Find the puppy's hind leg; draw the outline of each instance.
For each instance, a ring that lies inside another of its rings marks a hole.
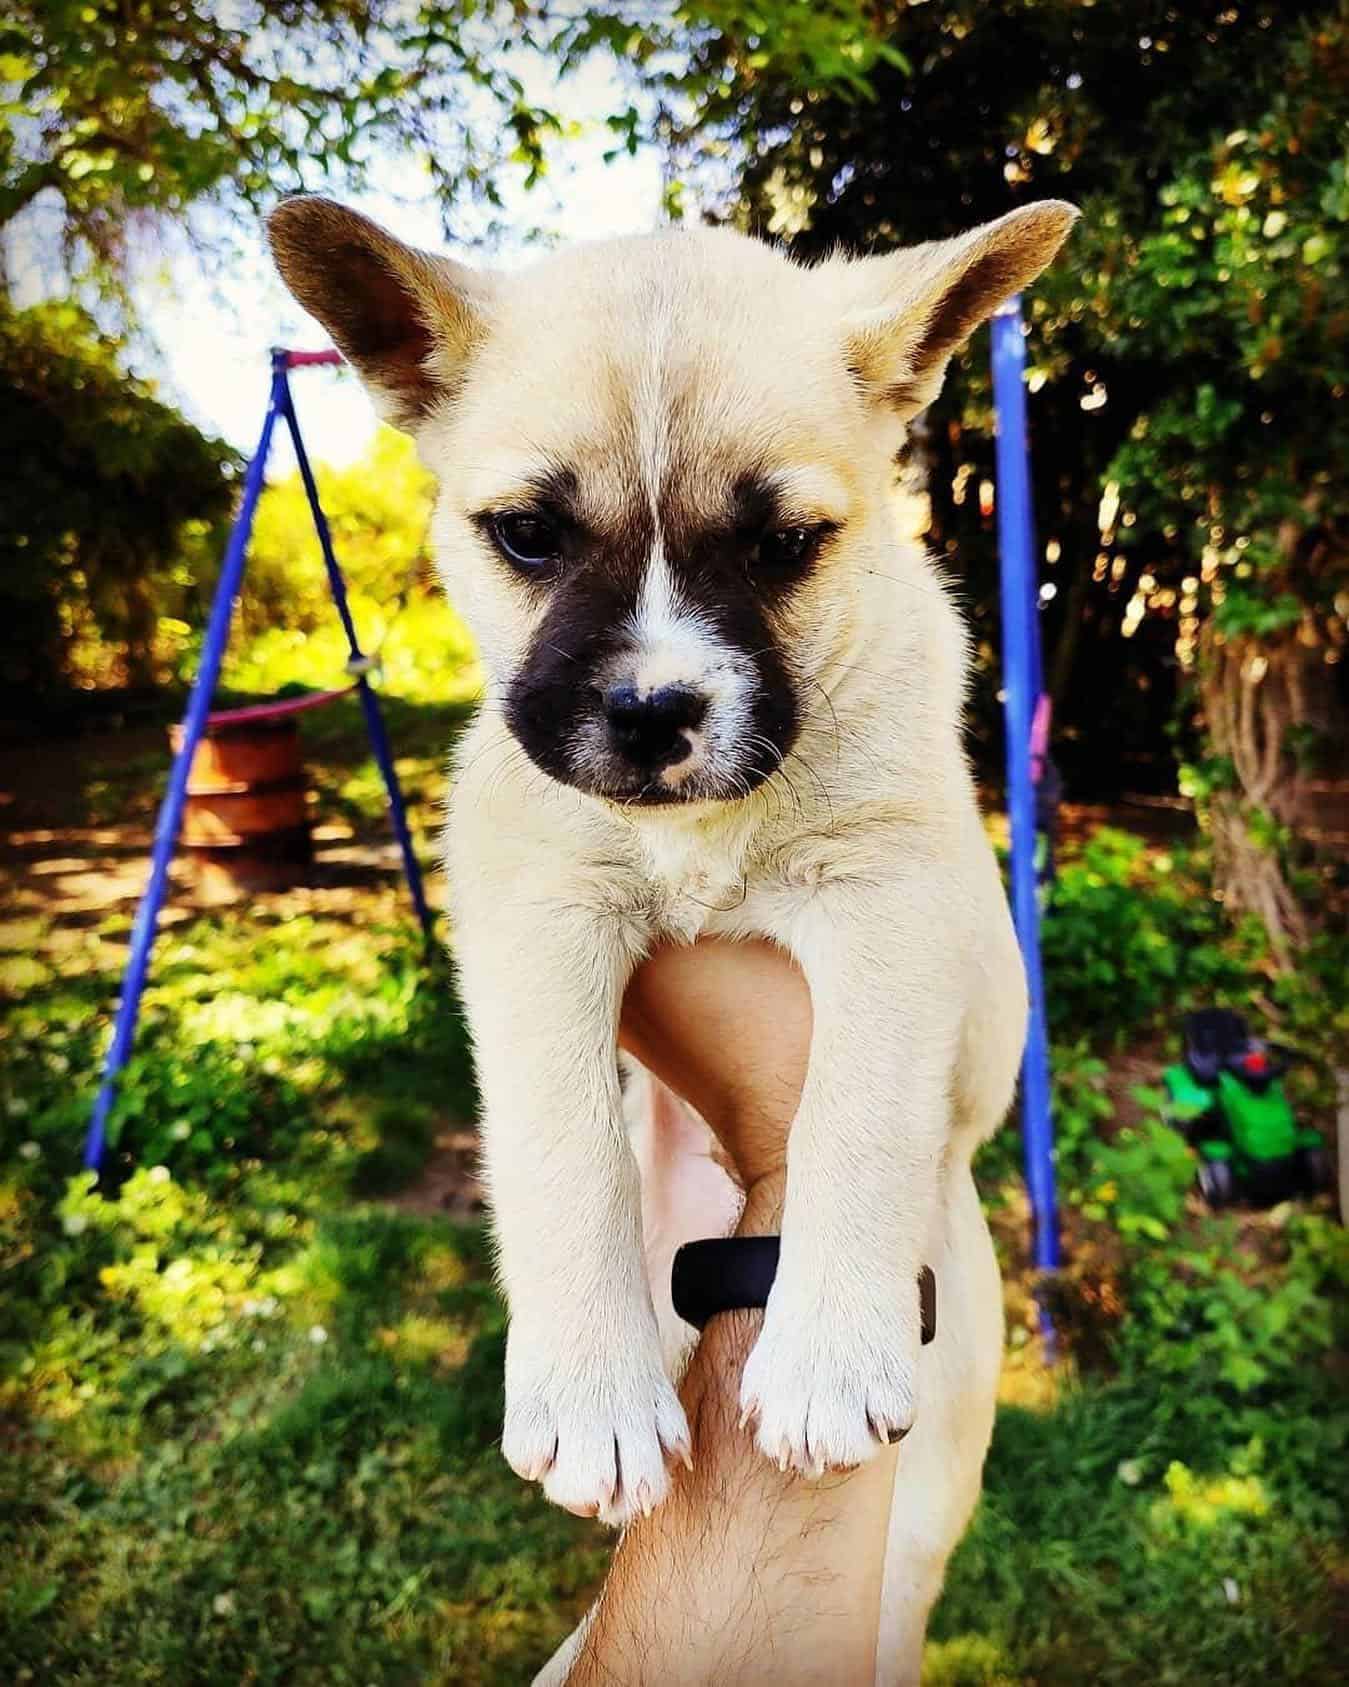
[[[992,1431],[1002,1350],[1001,1286],[992,1244],[968,1167],[960,1163],[949,1170],[945,1194],[944,1237],[938,1232],[931,1259],[937,1278],[937,1337],[922,1355],[924,1410],[910,1435],[899,1445],[878,1632],[876,1687],[919,1687],[927,1621],[942,1588],[947,1562],[965,1530],[978,1498],[983,1464]]]
[[[622,1063],[624,1079],[624,1116],[641,1180],[643,1242],[649,1282],[667,1370],[677,1381],[696,1342],[696,1331],[675,1314],[671,1296],[671,1269],[675,1254],[686,1241],[729,1234],[738,1219],[744,1197],[721,1162],[721,1151],[712,1131],[693,1108],[633,1059],[625,1056]]]

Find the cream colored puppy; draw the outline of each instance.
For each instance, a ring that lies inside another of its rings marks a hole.
[[[815,1021],[808,1078],[791,1134],[780,1268],[741,1390],[764,1454],[803,1473],[856,1464],[912,1426],[919,1403],[919,1267],[933,1261],[940,1282],[954,1212],[972,1206],[968,1158],[1008,1106],[1023,1033],[1024,988],[1009,916],[961,747],[965,638],[932,563],[896,533],[893,465],[910,419],[933,399],[950,355],[986,315],[1051,261],[1076,214],[1060,202],[1031,205],[956,240],[808,268],[731,231],[693,229],[567,250],[522,273],[488,275],[409,249],[363,218],[319,198],[282,204],[269,225],[281,273],[362,375],[386,418],[412,432],[439,482],[433,534],[445,583],[480,643],[487,698],[458,755],[447,838],[456,946],[484,1100],[483,1143],[509,1315],[504,1455],[564,1507],[622,1522],[663,1499],[669,1457],[688,1457],[688,1430],[663,1354],[645,1269],[637,1167],[625,1128],[614,1042],[625,982],[652,944],[712,934],[770,937],[796,958],[809,982]]]

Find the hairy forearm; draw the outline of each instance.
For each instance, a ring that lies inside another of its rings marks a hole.
[[[692,1432],[694,1469],[681,1474],[667,1503],[624,1535],[568,1687],[618,1683],[664,1687],[773,1683],[778,1687],[803,1687],[809,1683],[872,1683],[877,1621],[895,1458],[888,1450],[852,1474],[809,1481],[776,1470],[755,1448],[751,1433],[737,1423],[740,1372],[762,1324],[759,1312],[723,1314],[710,1321],[680,1389]],[[741,1235],[776,1234],[780,1228],[784,1177],[774,1172],[751,1188],[738,1230]]]

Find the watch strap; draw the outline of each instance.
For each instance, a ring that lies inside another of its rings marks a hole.
[[[684,1321],[701,1330],[712,1317],[723,1311],[765,1308],[776,1275],[780,1254],[780,1236],[706,1238],[684,1244],[675,1255],[670,1276],[674,1310]],[[936,1280],[931,1268],[923,1265],[917,1278],[923,1345],[936,1338]]]

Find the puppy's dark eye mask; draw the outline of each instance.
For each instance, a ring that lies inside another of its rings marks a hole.
[[[604,507],[603,493],[578,472],[567,477],[569,497],[525,500],[508,492],[471,518],[496,563],[533,606],[531,630],[507,692],[506,722],[532,759],[557,779],[626,803],[733,799],[769,776],[791,750],[801,711],[775,612],[809,577],[842,525],[792,503],[757,476],[741,476],[698,509],[688,489],[716,485],[710,475],[683,477],[673,465],[654,505],[632,472],[623,522],[587,520],[580,512]],[[621,461],[610,465],[614,483],[625,484]]]
[[[590,565],[612,572],[615,559],[622,558],[625,573],[641,565],[640,546],[660,544],[663,563],[680,582],[686,602],[696,604],[700,592],[724,593],[726,569],[762,586],[766,599],[776,597],[806,575],[844,528],[842,519],[803,510],[783,497],[773,481],[749,473],[739,479],[725,498],[724,507],[705,517],[686,512],[677,487],[664,496],[656,519],[642,503],[621,531],[609,532],[586,523],[577,512],[576,477],[567,472],[568,497],[529,492],[473,513],[472,523],[511,573],[534,586],[561,582],[570,569]]]

